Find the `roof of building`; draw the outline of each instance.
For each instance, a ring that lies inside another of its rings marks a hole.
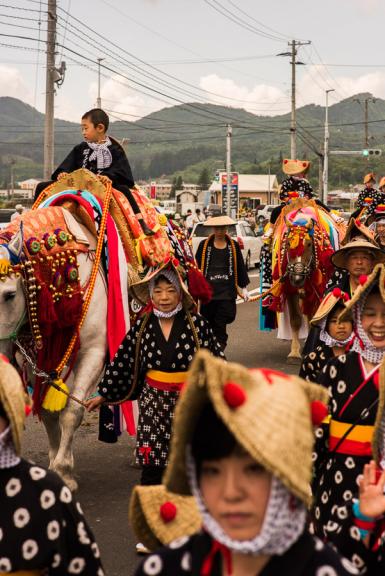
[[[270,182],[270,190],[278,190],[278,182],[277,178],[275,174],[239,174],[239,181],[238,187],[240,192],[266,192],[269,188],[269,180]],[[221,181],[216,181],[214,180],[211,184],[209,188],[210,192],[217,192],[222,191],[222,186]]]

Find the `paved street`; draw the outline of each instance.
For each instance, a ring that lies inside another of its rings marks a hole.
[[[100,545],[106,571],[108,576],[130,576],[137,562],[134,547],[134,539],[128,525],[127,513],[129,494],[138,477],[138,470],[129,466],[130,450],[128,436],[123,437],[116,445],[107,445],[97,441],[97,415],[90,414],[78,434],[75,448],[76,468],[80,487],[78,495],[90,524]],[[285,361],[289,348],[289,344],[277,340],[274,333],[261,333],[257,331],[257,321],[258,309],[255,303],[241,304],[238,307],[237,321],[230,327],[230,339],[227,355],[229,360],[240,362],[250,367],[264,366],[296,373],[298,367],[288,366]],[[25,437],[24,455],[40,464],[47,464],[47,443],[42,425],[30,420]],[[257,272],[253,271],[251,290],[257,286]]]

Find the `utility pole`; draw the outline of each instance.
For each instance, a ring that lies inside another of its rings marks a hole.
[[[368,125],[369,119],[369,112],[368,108],[369,102],[375,103],[376,102],[376,98],[372,97],[367,97],[362,101],[356,97],[353,101],[357,102],[360,104],[364,103],[364,147],[367,148],[369,147],[369,129]]]
[[[227,181],[226,190],[227,208],[226,212],[229,217],[231,213],[230,201],[231,199],[231,148],[232,128],[231,124],[227,124],[226,147],[226,163]]]
[[[297,47],[304,45],[309,45],[312,41],[299,41],[293,40],[287,43],[291,49],[290,52],[286,52],[277,54],[277,56],[290,56],[291,58],[290,65],[291,63],[291,113],[290,136],[291,150],[290,154],[292,159],[296,159],[297,154],[296,143],[296,130],[297,132],[296,123],[296,65],[304,65],[304,62],[296,61],[297,53]]]
[[[105,59],[103,58],[99,58],[97,59],[98,65],[98,91],[97,102],[96,107],[100,109],[102,108],[101,99],[101,62]]]
[[[328,89],[324,91],[326,95],[325,120],[325,124],[324,147],[324,156],[323,177],[323,181],[322,194],[321,198],[324,203],[327,203],[328,187],[328,169],[329,147],[329,134],[328,111],[328,99],[329,93],[334,91],[334,89]]]
[[[46,79],[46,94],[45,113],[44,136],[44,179],[49,180],[54,168],[54,106],[55,84],[55,73],[57,74],[55,67],[56,26],[56,0],[48,0],[47,13],[47,34]]]

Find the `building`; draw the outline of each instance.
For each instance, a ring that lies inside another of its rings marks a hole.
[[[31,190],[33,191],[38,183],[42,182],[41,181],[40,179],[31,178],[20,182],[18,182],[20,189],[25,190]]]
[[[156,199],[160,201],[170,199],[172,187],[172,183],[165,181],[155,182],[156,194]],[[143,182],[145,183],[139,183],[140,188],[144,191],[146,195],[150,197],[151,183]]]
[[[275,174],[238,174],[238,180],[239,202],[240,206],[247,204],[251,206],[258,204],[278,204],[278,181]],[[222,191],[221,174],[220,172],[218,181],[214,180],[208,190],[215,199],[214,201],[217,205],[222,203]]]

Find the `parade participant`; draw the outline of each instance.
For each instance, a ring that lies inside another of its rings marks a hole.
[[[65,576],[76,574],[84,576],[104,576],[97,545],[78,504],[68,488],[56,474],[26,460],[20,457],[21,443],[26,409],[25,394],[20,377],[4,356],[0,357],[0,574],[5,574]]]
[[[316,382],[319,374],[330,359],[343,354],[348,350],[352,343],[354,337],[352,320],[349,318],[339,322],[338,319],[345,306],[345,302],[349,299],[348,295],[340,290],[340,288],[335,288],[332,292],[328,293],[322,301],[317,311],[311,321],[311,325],[320,328],[319,338],[320,342],[315,349],[304,356],[299,374],[300,377],[312,382]]]
[[[376,176],[373,172],[369,172],[371,173],[366,174],[363,181],[364,185],[363,190],[359,193],[356,205],[357,209],[352,213],[352,218],[357,218],[361,216],[364,216],[372,211],[373,207],[378,200],[378,191],[375,187],[376,183]]]
[[[186,214],[185,223],[185,228],[187,233],[187,237],[190,237],[193,229],[194,223],[194,217],[191,209],[188,209]]]
[[[329,424],[318,429],[315,456],[315,499],[313,513],[315,534],[333,541],[345,516],[338,517],[339,501],[343,504],[349,503],[355,494],[358,477],[363,467],[372,457],[371,441],[377,412],[379,376],[379,366],[385,354],[385,293],[383,288],[385,280],[385,269],[383,264],[378,264],[369,277],[363,277],[351,300],[346,303],[341,319],[352,311],[356,336],[351,347],[351,351],[328,362],[318,380],[322,384],[328,388],[331,399],[330,418]]]
[[[385,203],[376,205],[372,215],[368,217],[367,222],[369,230],[373,232],[376,241],[381,248],[381,249],[385,249]],[[385,176],[380,182],[384,181],[383,188],[385,187]]]
[[[201,307],[201,313],[209,322],[215,335],[223,350],[225,350],[228,340],[227,325],[235,321],[236,313],[236,300],[239,288],[242,288],[242,296],[246,302],[249,298],[247,286],[250,282],[241,250],[237,241],[231,238],[228,232],[228,227],[236,223],[228,216],[210,217],[203,225],[213,227],[214,231],[208,238],[201,241],[196,252],[196,261],[202,272],[213,288],[213,295],[211,301]]]
[[[25,209],[23,205],[21,204],[17,204],[15,207],[15,211],[11,216],[11,222],[16,219],[19,218],[24,213]]]
[[[201,347],[207,348],[217,355],[222,355],[220,348],[205,318],[193,312],[194,303],[181,277],[176,263],[170,261],[159,270],[150,272],[143,280],[131,287],[132,295],[134,299],[147,307],[144,315],[140,317],[128,333],[111,363],[107,365],[104,377],[98,388],[100,396],[90,400],[88,404],[88,410],[92,410],[103,403],[114,404],[138,398],[139,406],[139,419],[137,429],[137,445],[136,454],[137,462],[142,468],[141,485],[152,485],[161,484],[162,476],[168,460],[168,452],[175,406],[189,366],[196,351]]]
[[[317,420],[326,410],[327,393],[319,387],[292,376],[265,369],[248,370],[237,364],[224,362],[201,350],[194,359],[186,386],[177,407],[170,460],[164,479],[166,488],[176,493],[195,495],[202,517],[204,530],[192,536],[181,539],[149,556],[136,571],[137,576],[154,574],[180,576],[190,574],[205,576],[265,576],[286,575],[299,576],[344,575],[357,573],[352,565],[309,534],[306,527],[307,507],[310,501],[311,455],[313,440],[312,415]]]
[[[195,499],[191,496],[183,496],[167,491],[163,485],[151,486],[142,486],[136,485],[131,494],[129,509],[129,517],[130,525],[138,538],[149,551],[153,551],[172,542],[181,537],[192,535],[201,529],[202,521]]]
[[[341,274],[334,275],[333,282],[328,284],[326,290],[330,290],[337,286],[351,297],[352,297],[355,291],[360,284],[360,277],[371,273],[375,265],[380,262],[385,262],[385,252],[382,251],[375,242],[361,236],[356,236],[349,242],[344,245],[332,255],[331,259],[333,264]]]
[[[74,147],[68,155],[53,173],[49,182],[42,182],[37,185],[35,191],[35,200],[46,187],[59,178],[62,173],[68,173],[81,168],[85,168],[96,174],[107,176],[112,182],[113,187],[123,193],[127,199],[145,235],[154,235],[153,231],[148,228],[138,205],[130,189],[135,185],[130,166],[124,150],[118,141],[108,135],[109,117],[103,110],[96,108],[85,113],[81,120],[81,126],[84,142]]]

